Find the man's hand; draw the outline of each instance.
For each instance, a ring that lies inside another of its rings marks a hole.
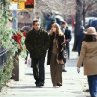
[[[80,73],[80,67],[77,67],[77,72]]]

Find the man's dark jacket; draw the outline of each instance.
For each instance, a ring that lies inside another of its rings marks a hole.
[[[37,58],[41,57],[41,56],[46,54],[46,50],[48,49],[49,39],[49,37],[47,32],[41,28],[37,31],[34,29],[32,29],[32,30],[28,32],[25,42],[26,47],[27,49],[30,53],[30,57],[33,58]]]
[[[71,36],[71,32],[68,28],[68,26],[65,30],[64,35],[65,35],[65,39],[70,41],[67,42],[70,42],[72,37]]]

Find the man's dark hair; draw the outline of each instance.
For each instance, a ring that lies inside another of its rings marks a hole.
[[[35,25],[36,22],[40,22],[38,20],[34,20],[32,24]]]

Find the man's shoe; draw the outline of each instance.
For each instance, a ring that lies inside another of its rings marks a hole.
[[[37,80],[35,83],[36,85],[40,83],[38,82]]]
[[[44,86],[44,83],[39,83],[35,85],[38,87]]]
[[[84,92],[89,92],[89,89],[85,89],[87,90],[84,90]]]

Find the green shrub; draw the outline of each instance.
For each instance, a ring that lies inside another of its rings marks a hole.
[[[9,21],[9,16],[8,5],[9,3],[8,2],[10,1],[6,0],[1,0],[0,3],[0,49],[2,47],[6,49],[7,50],[8,50],[7,58],[6,63],[3,64],[3,67],[0,67],[0,91],[2,87],[6,85],[7,81],[8,82],[12,75],[13,65],[13,58],[12,57],[14,56],[14,52],[16,49],[15,50],[16,47],[12,44],[12,40],[11,37],[14,30],[13,29],[9,29],[7,26],[7,24]]]
[[[6,62],[3,66],[1,70],[0,68],[0,90],[3,86],[7,85],[6,84],[12,76],[13,64],[13,57],[12,59],[11,54],[9,58],[9,55]]]

